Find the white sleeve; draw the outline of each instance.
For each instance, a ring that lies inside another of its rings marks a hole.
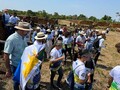
[[[10,17],[9,20],[10,23],[12,23],[12,17]]]
[[[17,18],[18,22],[20,19],[18,16]]]
[[[84,80],[86,79],[86,69],[84,69],[80,71],[79,74],[79,79]]]
[[[79,40],[79,37],[76,38],[76,44]]]
[[[51,58],[50,61],[52,61],[57,58],[57,54],[53,49],[50,53]]]
[[[102,47],[103,45],[104,39],[100,39],[99,42],[99,47]]]
[[[65,44],[65,37],[63,40],[63,44]]]
[[[71,40],[74,41],[73,35],[72,37],[71,35]]]
[[[109,72],[111,73],[109,73],[111,77],[114,77],[114,68]]]

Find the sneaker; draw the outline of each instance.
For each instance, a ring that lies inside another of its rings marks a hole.
[[[62,88],[58,86],[57,87],[56,89],[58,90],[62,90]]]
[[[51,86],[52,88],[56,88],[56,87],[53,83]]]
[[[59,87],[53,84],[52,83],[51,87],[56,90],[59,90]]]
[[[62,90],[62,85],[61,84],[57,84],[58,90]]]

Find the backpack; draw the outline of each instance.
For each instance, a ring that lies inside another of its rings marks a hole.
[[[96,38],[93,43],[93,45],[94,49],[98,49],[99,47],[99,40],[102,38]]]

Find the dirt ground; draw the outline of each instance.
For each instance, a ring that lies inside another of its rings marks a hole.
[[[106,48],[103,48],[101,54],[99,58],[98,63],[95,70],[95,74],[94,76],[95,82],[93,84],[93,90],[107,90],[107,84],[109,73],[109,72],[114,66],[119,65],[120,65],[120,55],[117,51],[116,47],[114,46],[118,43],[120,43],[120,38],[119,40],[120,34],[120,32],[110,32],[107,36],[107,38],[105,42],[106,46]],[[48,61],[47,61],[43,63],[41,73],[42,73],[41,82],[41,90],[55,90],[50,87],[50,76],[49,65]],[[0,82],[0,90],[13,90],[12,86],[13,86],[12,78],[6,79],[4,75],[5,75],[5,67],[3,63],[4,63],[4,62],[1,57],[0,62],[0,79],[1,77]],[[69,90],[69,89],[66,84],[65,81],[66,75],[67,77],[68,72],[70,69],[71,64],[69,61],[66,66],[63,67],[64,71],[64,76],[62,80],[63,90]],[[56,75],[55,79],[55,83],[56,82],[58,75]]]

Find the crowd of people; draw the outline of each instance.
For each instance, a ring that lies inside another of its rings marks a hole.
[[[44,50],[44,54],[42,54],[42,59],[39,55],[39,53],[38,53],[34,56],[42,62],[44,62],[44,60],[48,60],[50,62],[50,66],[48,66],[50,70],[50,80],[51,90],[53,88],[57,90],[62,90],[62,88],[61,81],[64,74],[63,71],[62,66],[67,66],[68,64],[68,59],[72,60],[71,61],[69,67],[71,64],[73,71],[74,69],[74,83],[73,88],[70,89],[73,90],[92,90],[92,85],[94,81],[94,71],[97,64],[98,59],[100,55],[102,47],[103,48],[105,48],[104,42],[106,38],[106,35],[109,33],[109,29],[107,27],[106,31],[100,31],[96,29],[92,28],[84,27],[86,28],[81,28],[75,27],[73,28],[65,26],[56,26],[49,24],[45,25],[39,24],[35,27],[33,28],[30,24],[30,23],[22,21],[18,18],[16,13],[13,14],[15,15],[10,16],[7,12],[7,10],[5,10],[4,17],[3,16],[5,27],[10,23],[14,24],[12,30],[14,31],[11,33],[8,32],[10,36],[7,39],[5,43],[4,50],[4,57],[6,69],[6,77],[10,77],[13,75],[17,68],[23,54],[24,51],[28,46],[29,48],[28,44],[36,46],[40,50]],[[32,75],[26,84],[25,89],[26,90],[39,90],[40,88],[40,74],[41,68],[44,68],[41,63],[40,68],[36,69],[34,74]],[[115,90],[119,90],[120,82],[120,73],[116,72],[119,71],[119,66],[115,68],[110,72],[109,88],[112,85],[117,85],[117,89],[113,89]],[[21,84],[15,81],[14,82],[14,90],[19,90],[19,84]],[[54,78],[56,74],[57,71],[59,76],[56,85],[54,82]],[[8,27],[5,29],[10,30]],[[70,58],[68,56],[69,54]]]

